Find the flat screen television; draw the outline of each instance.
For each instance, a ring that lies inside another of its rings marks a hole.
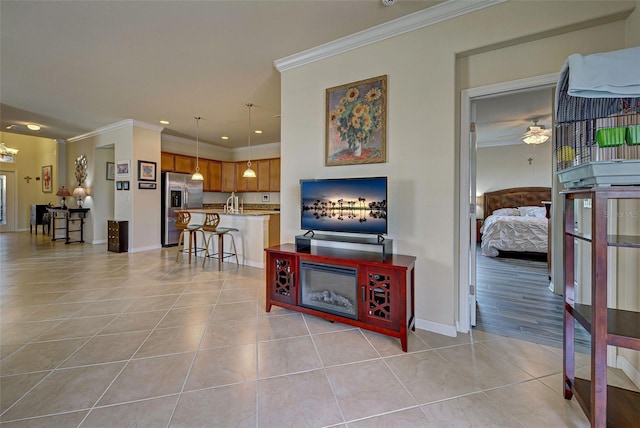
[[[301,180],[301,228],[311,232],[320,231],[355,233],[387,235],[387,177],[367,177],[362,178],[322,179]]]

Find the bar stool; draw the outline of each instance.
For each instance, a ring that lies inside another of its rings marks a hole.
[[[199,232],[202,236],[203,243],[206,240],[203,228],[203,225],[195,223],[191,223],[191,214],[186,211],[177,211],[177,218],[175,227],[182,230],[178,242],[178,251],[176,257],[176,263],[179,259],[180,254],[184,252],[184,240],[185,234],[189,233],[189,245],[188,249],[189,257],[189,265],[191,262],[192,249],[195,258],[198,252],[197,245],[197,237]],[[208,255],[208,250],[206,245],[204,249],[206,257]]]
[[[216,213],[207,213],[205,223],[202,229],[210,234],[205,242],[207,253],[207,257],[216,257],[218,261],[218,269],[221,270],[221,264],[224,260],[226,258],[235,256],[237,265],[239,266],[236,247],[234,238],[230,231],[233,230],[239,231],[234,228],[218,227],[220,216]],[[224,253],[224,236],[227,235],[231,237],[231,243],[233,250],[233,252]],[[209,252],[209,246],[213,236],[218,236],[218,249],[216,253]],[[206,259],[203,262],[203,267]]]

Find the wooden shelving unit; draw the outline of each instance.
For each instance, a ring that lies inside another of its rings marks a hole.
[[[590,421],[592,427],[611,427],[636,426],[640,418],[640,393],[607,385],[607,345],[640,350],[640,313],[607,307],[607,287],[616,285],[607,283],[607,250],[609,246],[636,248],[640,249],[640,237],[607,235],[607,208],[609,199],[640,199],[640,186],[611,186],[574,190],[564,192],[565,215],[564,220],[564,293],[565,304],[564,325],[564,397],[570,400],[574,394]],[[591,305],[575,303],[575,239],[591,243]],[[591,381],[575,377],[574,318],[591,334]],[[591,199],[591,234],[575,232],[575,200]]]

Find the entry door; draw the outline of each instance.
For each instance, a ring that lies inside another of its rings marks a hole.
[[[15,173],[12,171],[0,171],[0,232],[14,232],[16,229],[17,214],[16,210],[17,204],[15,199],[16,197],[16,190]]]

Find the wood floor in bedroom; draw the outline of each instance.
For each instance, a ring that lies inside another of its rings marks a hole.
[[[477,319],[476,330],[492,333],[557,347],[562,347],[563,331],[563,298],[550,291],[548,287],[547,264],[545,259],[537,258],[487,257],[481,255],[480,247],[477,249]],[[590,345],[589,334],[577,323],[576,328],[576,348],[589,353]]]

